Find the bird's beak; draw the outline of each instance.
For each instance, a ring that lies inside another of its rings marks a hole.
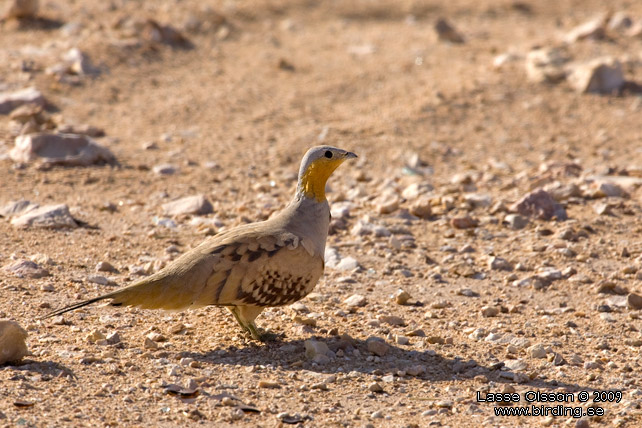
[[[356,158],[358,157],[355,153],[351,152],[346,152],[344,156],[347,159]]]

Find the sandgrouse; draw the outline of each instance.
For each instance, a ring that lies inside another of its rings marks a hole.
[[[299,300],[311,292],[324,271],[324,254],[330,218],[329,204],[325,196],[326,182],[335,169],[346,160],[357,157],[354,153],[328,146],[317,146],[308,150],[301,162],[295,196],[284,210],[265,221],[240,226],[223,232],[206,240],[158,272],[119,290],[68,306],[48,314],[46,318],[62,314],[104,299],[111,299],[112,306],[131,306],[147,309],[179,310],[210,305],[225,306],[230,310],[242,328],[248,331],[254,339],[265,340],[255,325],[255,320],[264,308],[287,305]]]

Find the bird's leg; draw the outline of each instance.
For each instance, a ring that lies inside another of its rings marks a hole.
[[[239,321],[250,333],[253,339],[264,342],[274,340],[278,335],[259,329],[256,325],[254,321],[258,315],[262,312],[263,308],[255,306],[239,306],[237,307],[240,321]]]
[[[239,313],[239,307],[235,306],[227,306],[228,310],[233,314],[235,318],[238,323],[242,328],[244,330],[252,334],[250,329],[241,319],[241,317]]]

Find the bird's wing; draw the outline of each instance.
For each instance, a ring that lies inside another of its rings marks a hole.
[[[164,309],[173,310],[210,305],[241,305],[254,303],[261,306],[271,306],[288,303],[269,293],[263,295],[264,302],[255,292],[256,288],[282,284],[272,276],[286,277],[295,282],[317,281],[323,270],[323,256],[310,254],[297,235],[281,230],[270,231],[255,227],[246,229],[240,233],[228,234],[208,240],[185,254],[161,271],[129,286],[104,296],[112,299],[111,305],[134,306],[147,309]]]

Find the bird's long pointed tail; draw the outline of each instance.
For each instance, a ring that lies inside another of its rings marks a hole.
[[[107,294],[90,299],[77,303],[70,305],[54,311],[40,318],[41,319],[45,319],[64,314],[64,313],[72,311],[91,304],[112,297],[114,293]]]

